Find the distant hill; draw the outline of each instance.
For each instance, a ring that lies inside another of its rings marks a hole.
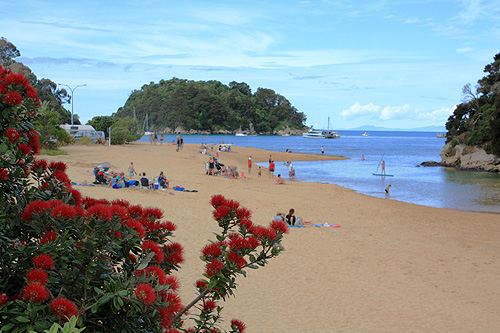
[[[371,131],[409,131],[442,132],[446,132],[446,130],[445,126],[430,126],[414,128],[391,128],[381,127],[369,125],[364,125],[355,128],[345,129],[343,130],[350,130]]]

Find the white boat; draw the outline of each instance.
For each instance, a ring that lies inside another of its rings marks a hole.
[[[324,132],[325,138],[326,139],[335,139],[340,138],[340,136],[337,132],[331,131],[329,129],[330,117],[328,117],[328,128],[326,132]]]
[[[248,136],[247,132],[241,131],[239,131],[235,133],[235,136],[244,137]]]
[[[324,135],[326,139],[335,139],[340,138],[340,136],[337,132],[331,131],[330,132],[329,130],[325,132]]]
[[[366,132],[361,135],[365,137],[367,137],[371,135],[369,134]]]
[[[325,137],[325,135],[322,130],[315,130],[311,128],[308,132],[303,133],[303,137],[305,138],[309,138],[324,139]]]

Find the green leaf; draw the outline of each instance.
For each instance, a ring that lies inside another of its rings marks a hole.
[[[138,267],[137,266],[136,270],[141,270],[147,267],[150,261],[151,261],[155,254],[154,252],[150,252],[142,261]]]
[[[30,322],[30,319],[26,316],[19,316],[15,318],[16,321],[25,323]]]
[[[95,292],[101,295],[104,295],[105,293],[104,291],[96,287],[94,287]]]

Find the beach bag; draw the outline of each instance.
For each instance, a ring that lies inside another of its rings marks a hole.
[[[122,188],[120,184],[118,183],[116,183],[112,185],[112,188],[117,189],[118,189]]]
[[[183,191],[186,189],[184,187],[180,186],[175,186],[173,189],[177,191]]]

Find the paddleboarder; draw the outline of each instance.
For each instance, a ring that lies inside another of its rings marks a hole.
[[[383,175],[387,174],[386,173],[385,170],[385,161],[384,159],[381,163],[382,168],[381,173]]]

